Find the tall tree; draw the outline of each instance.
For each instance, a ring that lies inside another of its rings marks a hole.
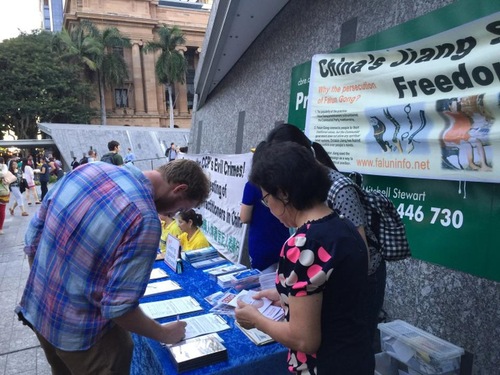
[[[41,33],[23,34],[16,38],[10,39],[0,43],[0,122],[2,129],[14,132],[19,139],[29,139],[36,138],[38,131],[37,122],[89,123],[91,118],[95,114],[87,104],[92,100],[91,87],[80,79],[80,67],[61,61],[60,54],[53,47],[53,34],[46,32]]]
[[[88,76],[92,81],[97,82],[100,100],[101,120],[101,125],[106,125],[106,109],[105,92],[106,88],[111,89],[116,86],[121,85],[128,77],[127,66],[122,54],[124,48],[131,47],[130,39],[123,36],[116,27],[102,29],[102,31],[89,21],[83,21],[69,32],[65,31],[61,33],[62,44],[66,46],[66,52],[65,57],[70,60],[77,61],[87,70]]]
[[[187,67],[187,63],[184,56],[177,48],[185,44],[185,39],[181,30],[176,25],[170,28],[164,25],[158,31],[159,40],[152,41],[148,41],[144,49],[146,53],[160,50],[161,52],[158,60],[155,65],[155,73],[160,83],[165,84],[168,91],[169,101],[170,129],[174,127],[173,104],[173,100],[172,89],[174,84],[178,82],[182,84],[185,82]]]

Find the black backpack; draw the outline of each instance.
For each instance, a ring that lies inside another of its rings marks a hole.
[[[362,206],[365,212],[368,227],[373,233],[377,240],[374,240],[367,235],[368,246],[372,246],[379,250],[384,260],[391,261],[401,260],[411,256],[411,252],[406,234],[405,226],[396,208],[390,199],[378,191],[367,191],[361,188],[362,177],[359,173],[353,172],[350,177],[342,176],[334,179],[329,195],[335,196],[342,189],[347,186],[353,186],[356,190]]]
[[[113,153],[108,153],[104,155],[103,155],[100,160],[103,162],[105,162],[111,164],[116,165],[115,158],[115,154]]]

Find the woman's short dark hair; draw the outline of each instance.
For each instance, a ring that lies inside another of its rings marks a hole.
[[[291,124],[285,123],[277,126],[267,134],[266,142],[275,143],[287,141],[294,142],[303,146],[310,150],[314,155],[316,159],[326,166],[331,169],[337,170],[333,162],[324,148],[318,142],[311,142],[301,129]]]
[[[328,176],[328,169],[317,161],[309,150],[296,143],[287,141],[275,143],[262,142],[256,149],[249,180],[275,197],[282,199],[286,198],[285,203],[289,203],[295,208],[299,210],[310,208],[316,203],[326,201],[331,182]]]
[[[191,210],[183,211],[179,214],[182,219],[182,220],[188,222],[190,219],[192,222],[194,226],[199,227],[203,224],[203,219],[201,214],[197,213],[192,209],[189,209]]]

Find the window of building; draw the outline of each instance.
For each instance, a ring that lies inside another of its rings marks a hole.
[[[192,48],[188,48],[185,54],[185,56],[187,63],[186,80],[187,96],[188,110],[193,110],[194,90],[195,66],[195,57],[196,49]]]
[[[123,47],[119,47],[115,46],[114,48],[113,46],[113,53],[122,57],[124,57],[124,52]]]
[[[115,107],[118,108],[127,108],[128,106],[128,90],[126,89],[115,89]]]

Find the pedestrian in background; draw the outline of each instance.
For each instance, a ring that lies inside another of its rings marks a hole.
[[[42,161],[42,165],[40,168],[39,180],[41,189],[41,200],[43,201],[48,191],[48,184],[50,180],[50,170],[49,159],[47,158],[43,158]]]
[[[23,181],[23,175],[22,170],[18,167],[18,163],[16,161],[12,161],[9,165],[9,171],[18,178],[16,181],[10,184],[10,190],[15,199],[13,204],[9,209],[11,215],[13,216],[15,212],[15,209],[19,206],[22,216],[29,216],[25,209],[23,195],[24,189],[22,185]]]
[[[136,159],[136,157],[134,153],[133,153],[131,148],[130,147],[127,149],[127,153],[124,159],[124,163],[128,163],[129,162],[133,163]]]
[[[35,176],[33,168],[29,164],[28,159],[22,159],[22,165],[23,177],[26,183],[26,200],[28,205],[32,205],[31,199],[33,200],[33,204],[39,204],[41,203],[39,199],[36,187],[35,180]]]
[[[77,159],[74,155],[73,160],[71,163],[72,170],[76,169],[80,164],[77,160]]]
[[[6,207],[10,200],[10,193],[8,185],[4,178],[5,175],[8,170],[8,168],[3,157],[0,157],[0,235],[4,234],[3,229],[6,213]]]

